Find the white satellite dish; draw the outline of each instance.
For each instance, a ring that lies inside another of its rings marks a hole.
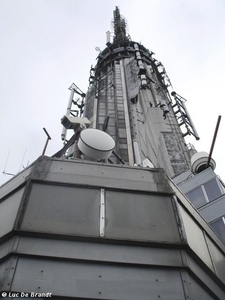
[[[108,158],[111,154],[115,146],[115,142],[112,137],[108,134],[102,131],[97,129],[89,128],[90,129],[85,129],[81,132],[80,137],[78,141],[78,147],[83,154],[91,158],[98,159],[104,159]]]

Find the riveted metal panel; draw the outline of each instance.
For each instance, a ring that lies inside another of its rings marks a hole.
[[[4,260],[4,261],[0,263],[0,291],[3,291],[3,287],[4,283],[3,281],[5,272],[7,268],[8,261],[6,260]]]
[[[188,272],[184,270],[181,271],[181,276],[185,293],[186,298],[184,299],[203,300],[209,300],[218,299],[209,294],[209,293],[204,286],[200,285],[192,276],[190,276]]]
[[[182,267],[183,264],[179,250],[175,249],[152,248],[148,247],[106,244],[100,243],[93,243],[61,240],[33,238],[27,237],[21,237],[17,251],[18,254],[29,255],[35,255],[61,259],[63,258],[93,261],[98,261],[115,263],[119,263],[162,266],[171,266]]]
[[[19,206],[23,195],[24,189],[24,187],[12,194],[10,196],[0,203],[0,237],[1,237],[10,232],[13,228],[14,224],[18,211]]]
[[[21,227],[22,230],[63,234],[99,236],[99,212],[100,190],[96,189],[90,189],[71,187],[51,185],[33,184],[28,202]]]
[[[53,295],[73,297],[101,299],[142,300],[156,299],[179,300],[185,299],[179,271],[174,269],[159,269],[155,268],[149,269],[137,267],[129,267],[117,265],[94,264],[78,262],[57,261],[57,263],[53,260],[48,261],[40,259],[27,259],[22,256],[19,260],[13,282],[12,290],[25,290],[29,292],[52,292]]]
[[[85,163],[80,160],[65,160],[65,161],[50,158],[46,159],[52,163],[46,163],[46,170],[41,171],[44,175],[41,176],[39,171],[32,173],[32,179],[41,178],[46,181],[58,182],[68,184],[77,184],[82,185],[97,186],[102,188],[107,187],[121,189],[137,190],[155,192],[168,193],[172,194],[172,190],[170,187],[166,178],[165,173],[162,169],[152,169],[146,168],[144,169],[119,165],[111,165],[85,161]],[[41,157],[37,162],[37,164],[41,164]],[[41,169],[37,167],[36,169]]]
[[[214,297],[211,299],[225,299],[225,292],[224,285],[222,288],[218,283],[218,279],[216,282],[213,277],[209,272],[205,272],[205,271],[199,263],[193,259],[190,255],[186,253],[185,255],[186,257],[188,267],[192,270],[191,274],[195,274],[195,278],[198,278],[198,282],[201,282],[202,289],[199,291],[198,290],[199,294],[201,290],[203,289],[207,291],[208,290],[210,290],[213,294],[217,296],[218,297]],[[196,299],[205,299],[203,298],[193,298]],[[194,288],[197,289],[197,286]],[[192,281],[191,279],[191,283],[192,285]],[[197,292],[198,291],[194,292],[197,293]]]
[[[179,204],[179,209],[181,214],[185,229],[188,243],[189,245],[192,249],[204,262],[210,269],[214,271],[213,265],[212,262],[209,251],[207,246],[203,229],[198,225],[198,224],[184,208],[180,205]]]
[[[10,291],[12,284],[12,283],[16,269],[17,264],[18,260],[18,257],[16,256],[11,256],[6,260],[6,264],[4,264],[0,267],[3,268],[1,267],[5,268],[3,270],[3,273],[4,271],[1,282],[1,287],[0,291]]]
[[[225,285],[225,260],[224,255],[220,248],[214,243],[212,241],[208,236],[206,236],[206,240],[209,248],[209,250],[216,272],[217,275],[220,279]]]
[[[15,236],[10,239],[6,241],[5,242],[0,244],[0,260],[9,254],[13,252],[16,252],[17,250],[18,245],[19,241],[20,238],[17,236]]]
[[[108,191],[106,191],[106,237],[111,238],[138,240],[171,243],[181,243],[178,227],[173,208],[171,198],[167,196],[154,195]]]

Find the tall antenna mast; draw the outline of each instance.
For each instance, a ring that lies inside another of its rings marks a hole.
[[[125,18],[120,15],[120,11],[117,5],[116,8],[113,12],[114,18],[113,24],[114,22],[114,42],[128,41],[129,39],[126,34],[126,23]]]

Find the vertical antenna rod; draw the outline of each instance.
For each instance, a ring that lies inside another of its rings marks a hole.
[[[213,139],[211,146],[211,147],[207,163],[207,169],[209,166],[210,162],[214,147],[218,131],[221,119],[221,115],[219,115],[218,118],[214,134]]]
[[[26,148],[22,159],[21,164],[18,171],[19,173],[22,166],[23,162],[27,149],[28,148]]]
[[[9,175],[14,176],[16,175],[11,173],[5,172],[8,160],[10,152],[10,150],[9,150],[6,161],[4,171],[2,173],[5,175]]]

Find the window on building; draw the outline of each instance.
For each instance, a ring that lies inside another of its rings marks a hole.
[[[203,205],[207,203],[207,202],[202,189],[201,186],[187,193],[186,194],[187,197],[196,208],[198,208]]]
[[[222,192],[222,194],[225,194],[225,184],[221,179],[221,178],[217,176],[217,178],[220,188]]]
[[[225,244],[225,216],[211,223],[210,224],[213,229]]]
[[[198,208],[209,202],[214,200],[221,196],[222,194],[221,187],[220,189],[219,182],[215,177],[214,179],[210,181],[187,193],[186,194],[187,197],[192,203],[196,208]]]
[[[222,194],[217,181],[218,180],[214,179],[210,181],[205,184],[204,185],[205,190],[208,197],[208,201],[212,201],[221,196]]]

